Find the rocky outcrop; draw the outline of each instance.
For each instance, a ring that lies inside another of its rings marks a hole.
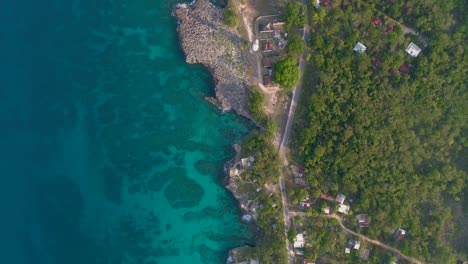
[[[238,114],[249,117],[247,106],[247,94],[248,84],[246,80],[246,66],[243,48],[244,42],[235,31],[226,27],[222,21],[223,17],[222,10],[209,2],[209,0],[198,0],[189,5],[185,4],[181,4],[176,7],[174,12],[178,20],[178,29],[182,48],[186,56],[187,63],[201,63],[211,71],[215,84],[216,99],[212,98],[208,100],[218,106],[224,111],[235,110]]]

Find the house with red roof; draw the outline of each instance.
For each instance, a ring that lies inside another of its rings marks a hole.
[[[263,51],[265,52],[269,52],[273,50],[273,44],[269,42],[268,42],[264,44],[263,47]]]
[[[373,17],[371,21],[372,21],[373,24],[377,26],[378,25],[380,24],[380,19],[376,18],[378,17]]]
[[[408,73],[409,71],[409,66],[405,61],[399,68],[399,72],[404,73]]]
[[[385,32],[388,33],[389,33],[393,32],[394,28],[394,26],[392,25],[387,25]]]

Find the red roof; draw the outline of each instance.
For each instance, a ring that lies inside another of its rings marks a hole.
[[[387,33],[393,32],[394,28],[394,26],[392,25],[387,25],[386,30]]]
[[[409,72],[409,66],[406,62],[402,64],[399,69],[400,72],[405,73]]]
[[[273,44],[268,42],[269,43],[265,43],[263,47],[264,50],[272,50],[273,48]]]
[[[321,3],[322,6],[329,6],[329,0],[323,0]]]
[[[372,23],[375,25],[379,25],[380,24],[380,20],[378,18],[374,17],[372,19]]]

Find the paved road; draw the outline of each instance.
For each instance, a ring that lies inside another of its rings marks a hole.
[[[375,245],[383,248],[393,253],[399,258],[404,259],[414,264],[423,264],[425,263],[415,258],[407,256],[402,253],[397,249],[386,244],[380,241],[371,239],[366,236],[363,235],[355,232],[351,230],[344,226],[342,222],[342,218],[339,216],[335,214],[330,214],[332,215],[324,215],[321,217],[327,218],[331,218],[336,219],[339,223],[339,224],[345,233],[354,235],[355,236],[359,237],[359,238]]]
[[[288,264],[294,264],[294,253],[293,246],[288,239],[287,233],[290,227],[290,214],[288,209],[289,205],[287,199],[284,176],[286,170],[289,162],[286,155],[289,142],[289,138],[291,129],[293,123],[294,117],[298,102],[299,102],[300,90],[302,86],[303,75],[305,66],[306,51],[304,51],[299,61],[300,77],[301,75],[298,85],[293,89],[293,93],[289,109],[287,121],[279,147],[278,154],[281,159],[282,159],[284,168],[281,170],[280,181],[280,187],[282,198],[285,227],[286,241],[288,253]],[[308,23],[304,26],[302,38],[308,42],[310,39],[310,31]],[[301,0],[306,7],[308,3],[306,0]]]

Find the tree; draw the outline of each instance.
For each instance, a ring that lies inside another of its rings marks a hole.
[[[285,26],[286,30],[290,30],[293,26],[302,27],[304,26],[306,22],[305,9],[301,2],[297,1],[298,2],[289,2],[286,4],[285,17],[284,15],[285,22]]]
[[[287,48],[289,54],[296,56],[300,56],[303,52],[305,48],[305,43],[303,39],[300,36],[296,35],[292,35],[289,39],[288,41]]]
[[[240,16],[239,16],[237,8],[235,3],[234,0],[228,0],[227,2],[227,6],[225,7],[223,13],[225,24],[231,27],[235,27],[239,24],[240,20]]]
[[[287,57],[281,60],[276,63],[275,68],[276,71],[274,77],[275,82],[279,83],[281,85],[286,88],[291,88],[295,86],[298,82],[300,77],[300,73],[299,68],[297,65],[297,61],[294,57],[290,56]]]
[[[264,102],[264,98],[262,93],[258,90],[258,87],[254,86],[250,88],[248,95],[248,101],[249,109],[252,114],[253,118],[255,118],[257,121],[262,122],[266,119],[266,115],[264,113],[262,107]]]

